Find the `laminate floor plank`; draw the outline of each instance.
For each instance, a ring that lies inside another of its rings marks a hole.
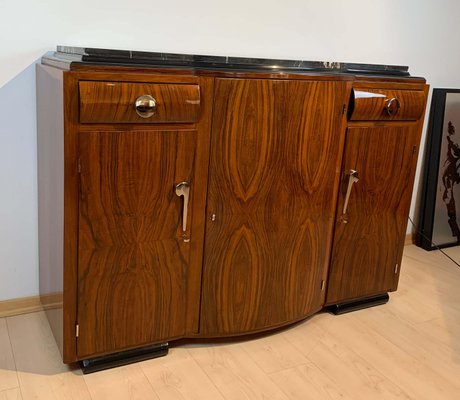
[[[432,336],[427,335],[417,326],[410,324],[388,312],[386,307],[377,308],[368,310],[364,313],[356,313],[355,317],[363,324],[374,331],[373,334],[381,336],[419,362],[435,371],[442,371],[442,376],[450,381],[452,385],[459,386],[460,368],[460,348],[456,349]]]
[[[16,389],[11,389],[3,391],[0,391],[0,400],[22,400],[21,392],[19,388],[14,388]]]
[[[225,400],[225,399],[214,384],[189,353],[186,348],[171,348],[168,355],[166,357],[145,361],[140,364],[142,370],[148,379],[159,399],[164,400]]]
[[[378,332],[370,328],[366,323],[362,323],[356,316],[351,314],[345,319],[339,319],[331,328],[323,341],[329,348],[333,348],[338,352],[343,352],[347,349],[356,353],[391,383],[400,388],[404,388],[404,393],[409,397],[417,400],[450,399],[457,399],[460,392],[460,384],[455,384],[446,379],[443,371],[436,370],[435,366],[426,364],[408,353],[405,348],[397,346],[386,339]],[[382,330],[387,329],[383,325]]]
[[[11,317],[7,317],[7,322],[21,390],[23,400],[87,400],[91,397],[80,369],[64,365],[47,320],[44,312],[39,312]]]
[[[444,248],[443,251],[456,261],[456,262],[460,264],[460,246],[456,246],[452,247]],[[458,268],[460,268],[459,266]]]
[[[314,400],[458,400],[460,394],[460,269],[438,251],[428,252],[414,246],[405,246],[399,290],[390,294],[390,301],[385,305],[338,316],[320,312],[305,321],[271,334],[254,339],[225,343],[193,344],[171,347],[169,356],[83,376],[78,368],[63,365],[44,313],[28,314],[0,319],[0,400],[138,400],[142,399],[163,400]],[[460,261],[460,247],[445,249]]]
[[[307,319],[307,320],[288,328],[280,334],[294,346],[298,352],[307,357],[320,341],[326,334],[329,326],[335,317],[331,314],[327,312],[321,312]]]
[[[91,395],[92,400],[142,400],[146,399],[157,400],[161,399],[156,394],[141,368],[140,363],[119,367],[84,375],[84,379]]]
[[[8,389],[13,389],[19,387],[19,383],[17,375],[16,368],[7,327],[6,318],[0,318],[0,393]]]
[[[439,316],[439,305],[431,300],[423,293],[418,291],[414,292],[407,292],[405,290],[390,293],[390,303],[394,302],[398,302],[398,309],[397,311],[402,318],[413,324],[423,323],[431,320]]]
[[[264,399],[279,400],[287,400],[288,398],[274,382],[263,371],[243,348],[240,343],[231,343],[233,344],[203,346],[190,348],[189,351],[198,364],[206,373],[227,400],[260,400]]]
[[[428,252],[421,249],[415,246],[406,246],[404,254],[404,261],[402,265],[401,276],[400,282],[405,290],[410,290],[412,294],[420,293],[430,300],[433,294],[441,300],[448,299],[456,300],[460,299],[460,291],[456,290],[460,276],[460,267],[456,265],[450,260],[438,251]],[[460,252],[456,250],[457,255],[452,258],[456,259],[460,259]],[[458,248],[444,249],[446,253],[448,250],[457,249]],[[449,305],[452,303],[448,302],[443,305]],[[459,308],[455,307],[458,313]]]
[[[319,369],[315,364],[308,362],[306,364],[271,374],[270,377],[291,400],[355,400],[355,398],[351,397],[328,376]]]
[[[269,374],[287,369],[304,364],[308,362],[307,358],[282,334],[279,333],[246,341],[241,343],[240,346],[258,366],[264,373]]]
[[[451,352],[455,354],[453,361],[457,361],[460,350],[460,323],[451,319],[444,317],[440,317],[424,323],[418,324],[417,327],[418,332],[422,333],[434,343],[441,343],[448,347]]]
[[[387,400],[391,399],[420,400],[408,395],[405,390],[397,385],[389,379],[382,373],[378,371],[371,361],[361,354],[359,347],[355,349],[349,348],[341,341],[332,336],[328,333],[309,355],[309,359],[322,373],[330,378],[340,390],[350,397],[355,400],[383,399]]]
[[[404,257],[404,262],[402,267],[407,269],[402,276],[401,282],[409,282],[419,288],[419,284],[426,285],[419,289],[427,289],[431,291],[437,292],[441,291],[447,295],[457,297],[460,295],[458,291],[449,290],[455,285],[456,281],[460,276],[460,267],[456,265],[450,260],[438,251],[434,252],[427,252],[414,246],[406,246]],[[460,258],[460,253],[453,258]],[[449,249],[445,249],[446,253]],[[406,287],[408,290],[410,287]]]

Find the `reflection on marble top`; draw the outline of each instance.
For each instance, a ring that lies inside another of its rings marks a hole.
[[[288,72],[293,73],[314,72],[342,73],[399,76],[409,77],[408,66],[332,62],[296,60],[270,59],[204,55],[181,54],[102,49],[58,46],[56,52],[47,54],[43,58],[43,63],[70,67],[70,63],[97,64],[128,65],[160,67],[181,67],[197,69],[218,70],[243,70],[273,72]]]

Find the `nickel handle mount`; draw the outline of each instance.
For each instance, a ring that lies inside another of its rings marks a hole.
[[[184,242],[189,242],[190,238],[186,234],[187,229],[188,211],[190,192],[190,183],[185,181],[178,183],[175,187],[175,191],[176,195],[183,198],[182,224],[183,238]]]
[[[356,170],[350,169],[347,174],[349,178],[348,183],[346,194],[344,202],[342,215],[346,215],[350,196],[351,195],[351,191],[354,183],[357,183],[359,180],[359,174]]]

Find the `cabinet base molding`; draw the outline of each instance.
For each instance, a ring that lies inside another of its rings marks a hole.
[[[130,364],[132,363],[160,357],[167,355],[169,350],[169,343],[162,343],[154,345],[121,352],[93,358],[81,361],[80,365],[83,373],[87,374],[103,370]]]
[[[0,301],[0,318],[18,315],[52,309],[62,307],[62,293],[55,293],[39,296],[32,296]]]
[[[340,303],[328,306],[327,309],[334,314],[338,315],[354,311],[371,307],[379,305],[385,304],[389,301],[389,297],[388,293],[387,293],[376,296],[368,297],[363,299],[355,300],[347,302]]]

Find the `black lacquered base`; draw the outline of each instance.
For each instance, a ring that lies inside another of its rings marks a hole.
[[[334,314],[338,315],[354,311],[371,307],[384,304],[389,301],[389,297],[388,293],[386,293],[381,295],[369,297],[357,300],[341,303],[336,304],[328,306],[327,309]]]
[[[136,362],[159,357],[164,356],[168,354],[169,345],[168,342],[136,349],[130,350],[85,360],[81,361],[80,365],[84,374],[86,374],[112,368],[129,364]]]

